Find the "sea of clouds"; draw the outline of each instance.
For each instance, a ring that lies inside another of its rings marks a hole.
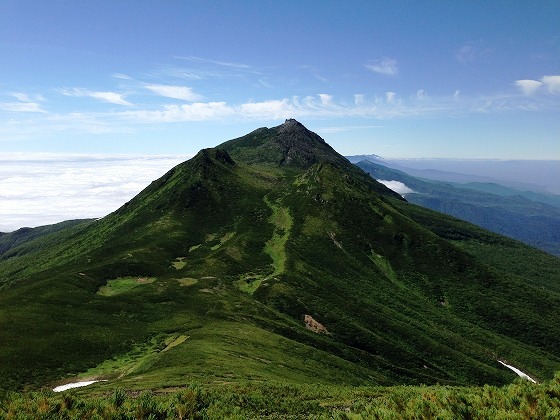
[[[97,155],[15,154],[0,155],[0,232],[10,232],[22,227],[33,227],[57,223],[65,220],[102,217],[117,209],[141,191],[152,181],[158,178],[176,165],[188,159],[191,156],[143,156]]]

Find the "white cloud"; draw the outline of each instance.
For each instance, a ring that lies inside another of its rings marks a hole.
[[[158,95],[165,97],[193,102],[198,101],[203,98],[201,96],[193,92],[192,88],[184,86],[161,85],[159,84],[148,84],[143,87],[149,90]]]
[[[43,113],[47,112],[41,108],[40,104],[32,102],[4,102],[0,104],[0,110],[8,111],[13,112],[26,112]]]
[[[133,197],[151,182],[161,176],[174,166],[191,156],[100,156],[47,154],[35,155],[22,154],[14,155],[3,154],[0,158],[0,232],[11,231],[25,226],[32,227],[73,219],[102,217],[115,210]]]
[[[543,84],[544,84],[550,93],[556,94],[560,94],[560,76],[558,75],[555,75],[551,76],[544,76],[541,80]]]
[[[456,52],[455,57],[461,64],[465,64],[469,62],[474,61],[477,51],[475,47],[472,45],[468,44],[463,46]]]
[[[42,95],[38,94],[36,95],[32,95],[32,96],[28,94],[18,92],[11,93],[11,95],[17,99],[22,102],[40,102],[45,101],[45,99]]]
[[[365,95],[363,94],[355,94],[354,97],[354,103],[356,106],[360,106],[364,104],[365,100]]]
[[[378,120],[401,118],[416,118],[440,116],[455,116],[475,113],[530,112],[547,109],[560,109],[560,104],[557,99],[560,92],[559,76],[544,76],[541,80],[542,85],[538,91],[553,93],[548,95],[519,95],[514,93],[482,96],[469,96],[456,91],[447,95],[434,96],[425,94],[422,89],[404,96],[390,90],[382,95],[354,94],[350,100],[336,98],[331,94],[323,93],[301,98],[297,96],[236,103],[199,101],[185,104],[151,103],[143,109],[111,110],[103,112],[92,112],[46,113],[36,102],[18,102],[0,103],[0,110],[41,113],[26,117],[9,115],[0,126],[0,141],[11,141],[43,138],[61,133],[83,134],[132,133],[144,128],[146,124],[170,124],[194,121],[237,121],[250,119],[267,123],[291,117],[296,118],[366,118]],[[100,94],[84,89],[67,89],[60,92],[72,96],[94,96]],[[18,94],[19,99],[33,99],[33,97]],[[513,82],[519,89],[523,84]]]
[[[328,80],[326,77],[322,76],[321,71],[317,68],[313,66],[309,65],[303,65],[301,68],[306,70],[316,79],[322,82],[328,82]]]
[[[238,112],[243,118],[261,118],[266,119],[271,118],[276,119],[287,118],[294,115],[296,108],[286,99],[281,100],[274,100],[252,103],[245,103],[240,106]]]
[[[259,80],[258,78],[258,82],[256,85],[260,87],[268,88],[272,88],[274,86],[268,82],[265,78],[260,78]]]
[[[333,96],[328,94],[318,94],[318,95],[320,99],[322,107],[323,106],[333,106]]]
[[[123,80],[131,80],[133,79],[129,76],[125,74],[121,73],[115,73],[111,75],[113,76],[111,77]]]
[[[550,76],[543,76],[540,81],[527,79],[515,81],[515,85],[527,96],[533,95],[543,87],[548,90],[549,93],[555,94],[560,94],[560,75],[552,75]]]
[[[393,180],[376,180],[380,183],[381,183],[386,186],[390,189],[396,192],[401,195],[407,194],[409,193],[413,193],[414,191],[403,183],[399,181]]]
[[[368,69],[379,74],[391,76],[394,76],[398,74],[398,70],[397,61],[391,58],[383,58],[364,65]]]
[[[516,83],[515,84],[522,92],[522,93],[529,96],[535,93],[543,84],[542,82],[534,80],[518,80],[514,82]]]
[[[458,49],[455,53],[455,57],[458,62],[462,64],[467,64],[492,55],[495,50],[486,46],[484,41],[480,40],[479,41],[469,42],[464,45]]]
[[[206,103],[196,102],[196,103],[180,105],[165,105],[162,110],[141,110],[127,111],[120,113],[120,116],[137,121],[148,123],[183,122],[186,121],[196,121],[219,120],[234,114],[234,110],[224,102],[210,102]]]
[[[31,96],[28,94],[19,92],[15,92],[10,94],[10,95],[15,98],[20,102],[0,102],[0,110],[12,112],[42,113],[46,113],[46,111],[42,109],[38,102],[45,101],[45,98],[41,95],[35,95]]]
[[[123,95],[115,92],[90,92],[89,96],[109,103],[120,105],[125,105],[127,106],[132,104],[124,99]]]
[[[71,89],[60,89],[59,92],[65,96],[78,97],[89,97],[93,98],[109,103],[120,105],[128,106],[133,105],[124,99],[124,95],[119,93],[107,91],[91,91],[87,89],[79,88],[73,88]]]
[[[194,56],[184,57],[177,56],[176,58],[189,60],[193,62],[206,63],[226,67],[237,69],[248,69],[252,67],[246,64],[230,62],[206,59]]]
[[[385,126],[379,125],[363,125],[359,126],[338,126],[318,128],[315,131],[319,134],[328,134],[358,130],[383,128]]]

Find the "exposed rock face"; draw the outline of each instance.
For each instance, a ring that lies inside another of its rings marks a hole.
[[[286,119],[284,123],[276,128],[279,134],[283,134],[288,133],[292,136],[301,135],[302,133],[308,137],[312,137],[312,138],[321,142],[322,143],[327,143],[321,137],[307,129],[303,124],[294,119]]]
[[[283,124],[275,128],[277,135],[272,140],[273,146],[282,153],[281,165],[293,165],[303,167],[307,167],[315,163],[323,161],[337,161],[338,157],[320,136],[309,130],[295,119],[287,119]]]
[[[322,324],[317,321],[310,315],[306,314],[305,316],[304,314],[304,321],[306,328],[316,333],[319,333],[328,334],[328,330]]]

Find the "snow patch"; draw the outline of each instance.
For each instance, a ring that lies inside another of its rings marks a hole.
[[[58,386],[54,388],[53,389],[54,392],[61,392],[69,389],[82,387],[90,385],[94,383],[104,381],[108,381],[106,380],[93,380],[89,381],[83,381],[71,383],[66,384]]]
[[[498,361],[499,363],[515,372],[517,375],[534,383],[536,383],[538,382],[520,370],[499,360]]]

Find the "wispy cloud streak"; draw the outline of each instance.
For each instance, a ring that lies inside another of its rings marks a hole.
[[[367,69],[376,73],[389,76],[393,76],[398,75],[399,71],[396,60],[391,58],[384,58],[382,59],[375,60],[364,65]]]
[[[0,110],[12,112],[40,113],[46,113],[39,103],[45,101],[45,98],[41,95],[31,95],[24,93],[18,92],[14,92],[9,95],[13,97],[19,101],[17,102],[0,102]]]
[[[0,125],[0,141],[51,136],[59,133],[86,134],[134,133],[147,124],[155,125],[199,121],[234,122],[250,120],[268,122],[287,118],[338,119],[356,117],[374,120],[444,117],[481,113],[528,112],[543,110],[560,110],[560,75],[546,75],[537,80],[523,79],[511,83],[517,89],[507,93],[474,97],[458,91],[450,91],[448,95],[431,95],[421,88],[407,94],[389,91],[384,93],[374,94],[357,93],[347,98],[341,98],[327,92],[301,97],[297,96],[252,100],[240,103],[221,101],[207,101],[190,87],[172,84],[158,84],[132,81],[129,89],[140,99],[151,96],[149,100],[134,106],[120,93],[108,91],[103,92],[80,88],[64,89],[57,92],[68,96],[91,97],[100,101],[126,106],[130,108],[74,112],[46,112],[37,101],[47,101],[39,95],[28,95],[24,93],[8,94],[19,101],[0,102],[0,109],[12,113],[19,112],[23,115],[17,118],[7,113]],[[188,103],[170,103],[169,99],[176,99]],[[154,100],[154,94],[164,99]]]
[[[41,108],[40,104],[29,102],[0,102],[0,109],[5,111],[14,112],[22,112],[43,113],[47,112]]]
[[[192,62],[205,63],[226,67],[238,69],[248,69],[252,66],[242,63],[238,63],[222,61],[209,59],[193,56],[184,57],[178,56],[175,58],[184,59]]]
[[[146,84],[144,87],[149,90],[158,95],[169,98],[183,100],[191,102],[197,101],[202,99],[201,95],[195,93],[191,87],[181,86],[166,85],[154,84]]]
[[[92,91],[87,89],[81,88],[64,88],[59,90],[60,93],[66,96],[75,97],[89,97],[109,103],[120,105],[129,106],[133,104],[124,99],[124,95],[116,92],[106,91]]]

